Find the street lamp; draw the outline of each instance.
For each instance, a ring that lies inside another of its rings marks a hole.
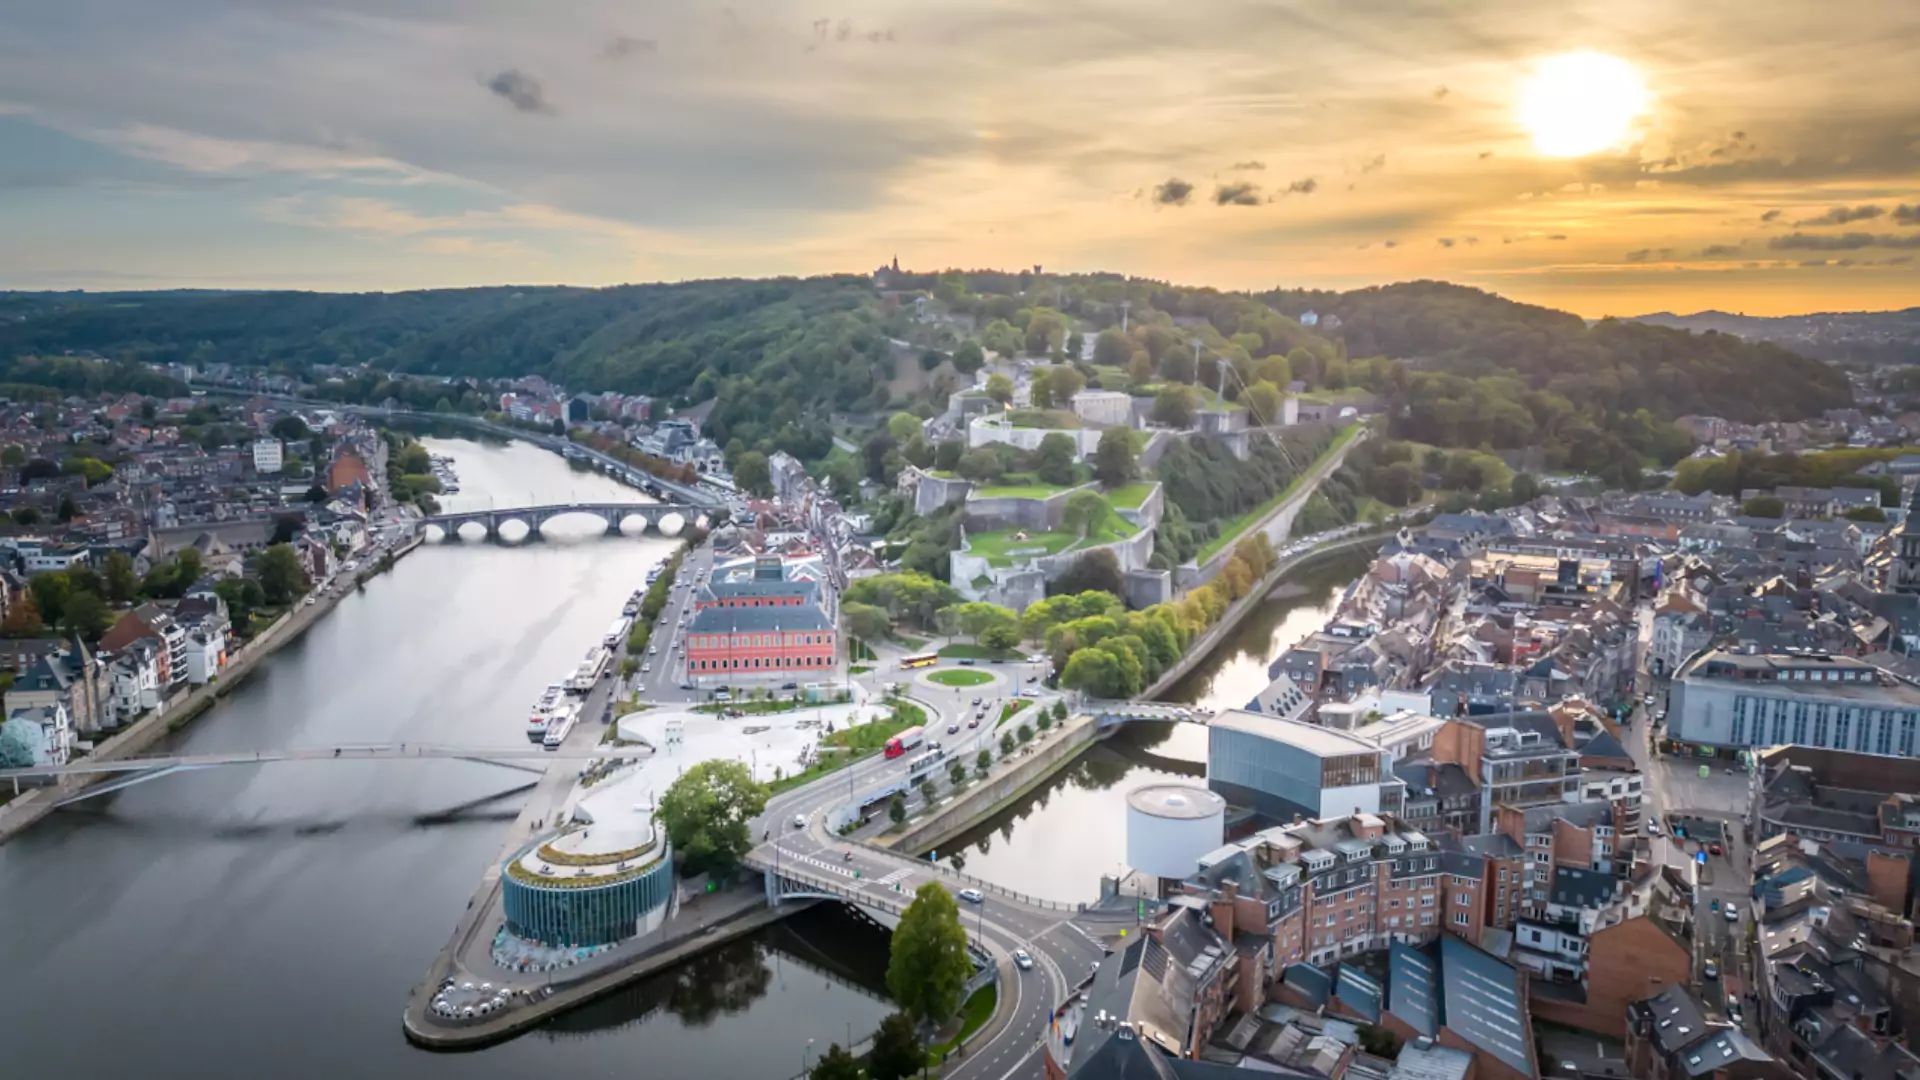
[[[803,1074],[807,1073],[810,1069],[810,1056],[814,1042],[814,1038],[809,1038],[803,1053]]]

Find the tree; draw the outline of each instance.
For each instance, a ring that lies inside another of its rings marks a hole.
[[[1107,696],[1116,679],[1117,662],[1113,654],[1101,649],[1088,647],[1077,649],[1072,652],[1060,676],[1061,685],[1097,696]]]
[[[1392,506],[1404,507],[1418,500],[1422,493],[1419,470],[1409,461],[1398,461],[1372,471],[1369,475],[1368,489],[1373,496]]]
[[[989,377],[985,389],[986,394],[994,400],[1004,405],[1010,403],[1013,397],[1014,387],[1012,380],[1007,375],[996,373]]]
[[[1183,429],[1192,426],[1195,410],[1194,396],[1189,388],[1179,385],[1163,387],[1156,395],[1151,415],[1153,421],[1170,427]]]
[[[202,555],[198,548],[187,546],[176,552],[173,562],[173,576],[178,590],[172,595],[178,596],[199,579],[203,569]]]
[[[880,607],[859,603],[844,603],[842,607],[842,614],[849,633],[853,636],[869,642],[882,640],[891,634],[891,621],[886,611]]]
[[[1174,347],[1167,350],[1160,360],[1159,364],[1162,377],[1171,382],[1189,384],[1193,382],[1195,377],[1195,362],[1192,354],[1185,348],[1181,347],[1176,343]]]
[[[14,509],[10,515],[12,520],[18,525],[25,527],[30,527],[38,523],[40,519],[40,512],[32,506],[22,506]]]
[[[873,1080],[906,1080],[921,1073],[927,1061],[927,1054],[912,1018],[904,1013],[894,1013],[884,1019],[874,1034],[872,1047],[868,1057],[868,1076]]]
[[[1094,457],[1094,472],[1097,479],[1109,489],[1120,487],[1131,481],[1134,473],[1135,453],[1130,429],[1119,426],[1112,426],[1103,431],[1097,445]]]
[[[97,641],[112,622],[112,613],[106,602],[96,593],[89,591],[76,591],[67,599],[65,614],[65,622],[68,630],[91,643]]]
[[[886,429],[890,437],[900,444],[922,432],[922,421],[910,413],[904,412],[895,412],[887,421]]]
[[[1057,432],[1050,432],[1043,437],[1034,457],[1034,470],[1039,479],[1049,484],[1064,486],[1071,485],[1075,480],[1075,445],[1070,436]]]
[[[892,797],[889,804],[889,819],[895,825],[903,824],[907,817],[906,802],[904,794],[896,792]]]
[[[287,415],[275,420],[269,430],[274,437],[287,442],[304,442],[312,437],[312,432],[299,416]]]
[[[934,464],[936,469],[951,471],[956,469],[967,449],[964,441],[958,438],[949,438],[942,441],[935,446]]]
[[[44,624],[33,594],[29,591],[11,604],[4,619],[0,621],[0,635],[8,638],[37,637],[44,631]]]
[[[991,752],[983,748],[977,755],[975,761],[975,773],[978,778],[984,780],[990,771],[992,760]]]
[[[1281,390],[1270,382],[1260,381],[1249,386],[1242,398],[1252,412],[1255,423],[1266,425],[1276,425],[1282,422],[1282,409],[1285,398]]]
[[[961,991],[972,970],[955,898],[940,882],[926,882],[917,889],[914,901],[908,906],[892,936],[886,982],[889,993],[907,1015],[922,1022],[937,1023],[952,1015],[961,1002]]]
[[[1130,361],[1133,351],[1133,345],[1129,338],[1117,328],[1109,327],[1097,335],[1092,356],[1092,363],[1099,366],[1124,367]]]
[[[1072,595],[1094,590],[1120,595],[1124,592],[1124,577],[1114,552],[1105,547],[1082,554],[1064,573],[1048,584],[1049,591],[1057,595]]]
[[[1038,409],[1054,408],[1055,402],[1049,371],[1043,369],[1034,372],[1029,383],[1029,396],[1031,407]]]
[[[1021,639],[1018,623],[1010,621],[987,626],[977,637],[978,642],[985,647],[1002,652],[1011,650],[1016,647]]]
[[[297,555],[290,545],[282,543],[269,546],[258,557],[256,572],[266,600],[274,606],[285,606],[307,590],[308,582],[307,576]]]
[[[0,464],[9,467],[19,467],[27,461],[27,454],[24,448],[18,444],[8,444],[0,453]]]
[[[948,773],[951,786],[957,787],[965,782],[966,772],[964,765],[957,760],[949,762]]]
[[[129,604],[137,594],[139,582],[131,558],[121,551],[114,551],[109,553],[104,562],[104,581],[107,598],[115,605]]]
[[[1154,369],[1151,357],[1143,350],[1133,352],[1127,366],[1128,379],[1133,388],[1149,384],[1153,380]]]
[[[764,811],[769,792],[765,786],[755,781],[745,764],[727,760],[709,760],[689,767],[660,797],[655,815],[665,828],[670,842],[678,850],[689,872],[731,869],[752,846],[749,822]]]
[[[78,513],[77,506],[71,494],[63,493],[59,501],[56,513],[56,519],[61,523],[71,522]]]
[[[1254,364],[1254,373],[1257,380],[1269,382],[1283,391],[1292,379],[1291,368],[1285,355],[1274,354],[1260,359]]]
[[[999,454],[992,447],[982,447],[966,451],[958,463],[958,471],[962,477],[980,484],[987,484],[999,480],[1003,474],[1003,463]]]
[[[984,364],[985,360],[983,351],[979,343],[969,340],[958,345],[952,357],[952,366],[964,376],[973,376]]]
[[[1039,709],[1035,718],[1034,723],[1040,732],[1045,732],[1051,729],[1054,724],[1054,720],[1050,710]]]
[[[740,455],[733,469],[734,482],[741,490],[759,497],[769,497],[772,493],[771,477],[767,456],[757,451],[749,451]]]
[[[1746,501],[1741,508],[1741,513],[1745,516],[1771,518],[1781,518],[1785,516],[1785,506],[1783,500],[1773,495],[1758,495]]]
[[[1017,732],[1018,741],[1023,744],[1031,741],[1034,735],[1034,730],[1030,724],[1023,722],[1017,728]]]
[[[1878,523],[1884,523],[1887,519],[1885,514],[1878,506],[1862,506],[1849,509],[1844,515],[1846,519],[1859,522]]]
[[[808,1074],[809,1080],[860,1080],[862,1074],[857,1060],[837,1043],[832,1043],[813,1065]]]
[[[63,572],[43,572],[34,575],[29,582],[32,597],[43,619],[49,623],[59,625],[65,620],[66,606],[70,597],[70,578]]]
[[[1068,712],[1065,700],[1061,699],[1056,701],[1053,707],[1053,712],[1054,718],[1058,721],[1066,721]]]
[[[1013,734],[1009,732],[1003,732],[1000,739],[999,744],[1002,758],[1012,755],[1016,747],[1016,743]]]
[[[1086,387],[1086,379],[1077,368],[1070,365],[1057,365],[1047,370],[1048,381],[1056,407],[1071,408],[1071,398]]]
[[[1063,528],[1085,534],[1101,525],[1111,511],[1110,504],[1095,491],[1081,490],[1068,495],[1063,512],[1062,522]]]
[[[1371,1024],[1364,1024],[1356,1030],[1362,1048],[1371,1054],[1390,1059],[1397,1057],[1400,1046],[1400,1041],[1391,1030]]]
[[[0,722],[0,768],[28,768],[37,765],[37,745],[39,741],[39,728],[32,722],[23,720],[19,722]]]

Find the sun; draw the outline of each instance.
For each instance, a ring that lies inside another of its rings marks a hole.
[[[1522,91],[1519,116],[1539,152],[1554,157],[1582,156],[1622,145],[1649,102],[1646,89],[1636,69],[1622,58],[1592,51],[1581,51],[1544,58]]]

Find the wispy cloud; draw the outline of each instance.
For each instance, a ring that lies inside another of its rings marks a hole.
[[[546,97],[543,86],[537,79],[516,69],[508,69],[499,72],[483,82],[490,92],[508,102],[518,111],[525,113],[547,114],[555,111]]]
[[[1835,226],[1879,218],[1886,213],[1885,208],[1875,205],[1862,205],[1853,207],[1837,206],[1820,215],[1795,221],[1793,224],[1798,227],[1812,227]]]
[[[1190,182],[1177,178],[1170,178],[1153,189],[1153,198],[1155,202],[1165,205],[1186,205],[1194,188]]]
[[[1861,231],[1835,235],[1795,233],[1771,238],[1768,246],[1776,250],[1847,251],[1871,248],[1920,248],[1920,234],[1897,235],[1893,234],[1872,234]]]
[[[1258,185],[1246,182],[1235,182],[1217,186],[1213,196],[1216,205],[1253,206],[1261,205],[1262,200]]]

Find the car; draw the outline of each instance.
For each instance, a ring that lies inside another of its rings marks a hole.
[[[1703,977],[1707,979],[1718,979],[1720,971],[1719,965],[1716,959],[1708,958],[1704,963],[1702,970]]]
[[[651,667],[650,661],[642,664],[642,673],[650,673]]]
[[[660,647],[656,644],[649,647],[649,655],[657,655]]]
[[[980,718],[976,717],[968,721],[967,728],[972,729],[979,727]]]
[[[805,828],[808,821],[806,814],[796,814],[793,820],[793,828]]]
[[[1737,1001],[1729,1000],[1727,1004],[1727,1016],[1730,1021],[1736,1025],[1743,1025],[1743,1013]]]
[[[1720,900],[1716,899],[1712,899],[1710,902],[1710,911],[1719,912],[1721,908]]]
[[[972,705],[979,708],[983,703],[983,697],[976,697],[972,699]]]
[[[1031,956],[1023,949],[1016,949],[1011,956],[1016,966],[1022,970],[1030,970],[1033,966],[1033,961]]]
[[[643,695],[646,691],[646,687],[644,683],[636,684],[635,692]]]
[[[797,682],[788,682],[781,685],[781,689],[786,690],[794,690],[798,688]]]
[[[969,903],[980,904],[984,902],[984,894],[979,890],[971,887],[960,890],[958,894],[959,898]]]
[[[976,661],[970,658],[969,658],[959,660],[960,666],[975,666]]]
[[[1737,924],[1740,920],[1740,914],[1737,905],[1730,903],[1725,906],[1724,911],[1727,921],[1732,924]]]
[[[1709,844],[1708,850],[1710,855],[1717,856],[1722,856],[1724,851],[1721,845],[1717,843]]]
[[[948,735],[955,734],[960,730],[958,722],[949,724],[946,730]]]

